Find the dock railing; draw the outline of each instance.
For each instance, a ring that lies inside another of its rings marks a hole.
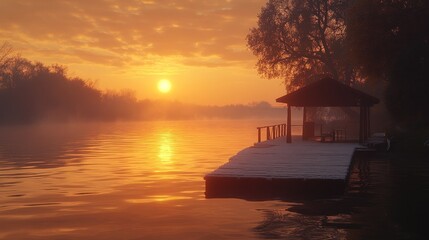
[[[305,125],[298,125],[294,124],[296,125],[291,125],[291,134],[294,127],[300,127],[303,135],[303,140],[313,139],[317,140],[321,142],[345,142],[350,141],[350,138],[347,136],[345,128],[339,129],[333,129],[329,131],[324,130],[323,124],[317,125],[321,129],[315,129],[314,123],[310,129],[311,133],[306,133],[310,135],[305,135]],[[283,137],[287,135],[287,124],[281,123],[283,124],[269,125],[265,126],[257,127],[257,133],[258,143],[262,141],[268,140],[272,140],[278,138]],[[320,132],[320,135],[316,135],[315,132]]]
[[[263,137],[265,134],[266,139],[264,140],[272,140],[277,138],[286,136],[287,132],[287,124],[277,124],[275,125],[269,125],[265,126],[257,127],[258,141],[258,143],[262,141],[263,141]],[[302,125],[291,125],[291,127],[302,127]]]
[[[257,127],[258,135],[258,142],[261,142],[262,138],[262,133],[265,132],[266,132],[265,137],[266,135],[266,140],[269,140],[284,136],[286,135],[286,131],[287,129],[286,124],[278,124],[276,125],[272,125]]]

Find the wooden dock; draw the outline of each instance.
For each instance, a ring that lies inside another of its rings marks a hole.
[[[353,143],[323,143],[312,141],[303,141],[295,137],[292,144],[287,144],[286,139],[284,137],[258,143],[239,152],[226,163],[205,176],[206,186],[206,197],[210,198],[217,197],[234,197],[257,198],[291,196],[316,196],[339,195],[343,193],[346,186],[349,170],[355,151],[360,145]]]

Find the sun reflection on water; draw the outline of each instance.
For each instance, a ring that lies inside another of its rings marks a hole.
[[[158,159],[159,159],[161,163],[170,165],[171,164],[173,163],[173,156],[174,150],[172,146],[172,137],[170,132],[164,132],[159,135],[159,144]]]
[[[126,202],[133,203],[146,203],[163,202],[179,200],[193,199],[189,196],[182,196],[164,195],[153,195],[151,196],[147,196],[146,198],[134,199],[127,199]]]

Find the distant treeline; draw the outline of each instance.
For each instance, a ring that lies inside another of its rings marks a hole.
[[[264,102],[245,105],[211,106],[203,106],[188,104],[172,101],[138,100],[132,91],[102,91],[96,88],[93,83],[77,77],[69,77],[64,66],[56,65],[48,66],[41,63],[35,63],[21,57],[9,57],[0,59],[0,123],[30,123],[47,120],[52,121],[88,120],[101,121],[126,120],[157,120],[207,118],[279,117],[285,114],[281,109],[275,108]]]

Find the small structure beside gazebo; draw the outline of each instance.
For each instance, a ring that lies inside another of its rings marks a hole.
[[[286,139],[287,143],[292,143],[291,128],[291,107],[304,107],[303,116],[303,125],[306,123],[306,107],[360,107],[359,141],[360,143],[364,143],[368,138],[370,134],[370,108],[379,102],[380,100],[361,91],[346,85],[338,81],[328,77],[324,78],[276,99],[277,102],[286,103],[287,105],[287,126]],[[305,129],[304,125],[303,130]]]

